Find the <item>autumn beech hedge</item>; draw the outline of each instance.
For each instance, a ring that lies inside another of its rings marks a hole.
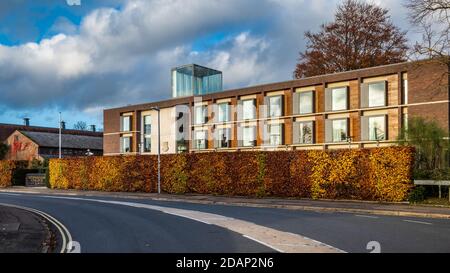
[[[241,196],[269,196],[326,199],[348,199],[394,201],[405,201],[412,186],[412,167],[414,158],[414,149],[410,147],[387,147],[385,148],[319,151],[238,152],[221,152],[163,155],[161,171],[162,179],[162,188],[164,192],[177,194],[192,193]],[[70,159],[50,159],[50,184],[52,188],[111,191],[144,192],[155,192],[157,188],[157,157],[153,156],[142,156],[90,157]]]
[[[4,188],[12,186],[13,182],[14,179],[18,170],[26,168],[27,164],[27,162],[20,161],[0,160],[0,188]]]

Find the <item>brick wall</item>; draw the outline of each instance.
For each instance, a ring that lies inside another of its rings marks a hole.
[[[436,120],[445,128],[449,129],[449,108],[448,67],[428,62],[419,63],[407,63],[377,67],[302,79],[233,90],[205,95],[201,98],[210,105],[217,99],[230,98],[232,106],[236,106],[240,96],[249,95],[256,95],[258,105],[263,105],[266,92],[284,92],[284,117],[282,117],[284,124],[284,142],[289,145],[293,143],[292,138],[292,123],[294,119],[292,115],[292,95],[296,88],[312,86],[315,91],[315,133],[315,141],[320,144],[325,142],[325,121],[329,113],[324,113],[325,88],[329,83],[347,82],[349,89],[349,102],[350,108],[347,112],[350,123],[350,134],[356,142],[361,140],[361,116],[373,109],[360,109],[361,90],[360,85],[367,78],[381,78],[388,81],[387,107],[382,107],[388,118],[388,137],[390,141],[395,141],[402,125],[402,111],[407,108],[409,117],[422,116]],[[152,103],[107,110],[105,110],[104,121],[105,132],[104,149],[106,154],[119,152],[119,122],[121,113],[132,112],[137,116],[143,110],[148,110],[151,106],[170,107],[180,104],[185,104],[193,106],[193,97],[187,97]],[[401,77],[402,73],[407,73],[409,94],[408,100],[410,105],[401,105],[402,85]],[[233,135],[231,146],[235,148],[238,146],[237,137],[237,123],[234,123],[232,131]],[[213,149],[212,129],[213,125],[209,124],[210,138],[208,148]],[[267,121],[262,117],[257,127],[261,126]],[[257,143],[262,144],[261,136],[258,136]],[[231,120],[235,122],[237,118],[235,113]],[[134,134],[134,139],[138,139],[138,134]],[[262,128],[258,128],[257,132],[262,132]],[[140,120],[136,120],[137,128]],[[137,142],[133,142],[136,149]]]
[[[450,129],[449,124],[449,84],[448,67],[442,64],[428,62],[421,65],[416,65],[412,64],[410,70],[408,71],[409,93],[408,100],[409,104],[422,103],[430,103],[423,105],[413,105],[408,108],[408,117],[419,116],[424,117],[428,119],[437,121],[439,125],[446,129]]]

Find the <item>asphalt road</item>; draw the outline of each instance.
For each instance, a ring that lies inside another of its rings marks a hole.
[[[74,240],[80,242],[82,252],[186,252],[190,253],[201,252],[273,252],[275,250],[245,237],[240,234],[221,227],[153,210],[108,203],[102,203],[84,200],[65,199],[26,194],[12,194],[0,193],[0,202],[31,207],[45,212],[56,218],[68,228]],[[358,215],[346,213],[326,213],[281,209],[209,205],[136,199],[93,197],[86,198],[82,199],[93,199],[139,203],[209,213],[247,221],[258,225],[305,236],[337,248],[347,252],[369,252],[366,245],[372,241],[380,242],[381,252],[441,252],[450,253],[450,220],[366,215]]]

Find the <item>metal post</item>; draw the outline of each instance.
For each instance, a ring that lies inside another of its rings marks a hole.
[[[61,148],[62,144],[62,123],[61,112],[59,112],[59,159],[63,158],[62,157],[62,146]]]
[[[160,141],[161,136],[160,127],[161,129],[160,122],[160,110],[158,107],[158,194],[162,193],[161,192],[161,163],[160,152],[161,148]]]

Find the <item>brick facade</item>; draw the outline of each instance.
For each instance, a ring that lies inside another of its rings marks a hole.
[[[427,61],[423,62],[404,63],[377,67],[302,79],[231,90],[202,96],[200,100],[208,105],[208,122],[200,127],[191,125],[183,129],[191,135],[193,130],[208,130],[208,139],[207,150],[215,150],[213,138],[214,133],[218,126],[230,126],[232,135],[231,142],[231,148],[226,150],[244,149],[239,147],[238,132],[240,125],[251,125],[256,124],[257,130],[256,146],[250,149],[318,149],[358,147],[370,147],[376,145],[394,145],[403,124],[403,116],[406,112],[409,118],[415,116],[421,116],[435,120],[444,128],[449,129],[449,92],[448,67],[438,63]],[[131,153],[139,153],[139,148],[141,132],[141,112],[157,106],[161,109],[184,105],[194,108],[194,97],[186,97],[169,100],[105,110],[104,115],[104,151],[106,155],[120,154],[120,139],[125,133],[120,131],[120,117],[124,114],[132,114],[132,130],[125,134],[132,137]],[[212,112],[213,106],[218,100],[229,99],[231,108],[236,108],[240,99],[246,96],[256,97],[257,116],[256,120],[244,121],[238,120],[237,113],[233,113],[231,120],[223,125],[214,121]],[[369,108],[361,106],[362,92],[362,84],[378,81],[386,82],[386,104],[379,107]],[[386,139],[382,141],[366,141],[362,139],[363,117],[382,115],[386,117]],[[327,111],[325,104],[327,88],[334,88],[346,85],[348,92],[348,109],[340,111]],[[326,143],[327,133],[326,126],[327,120],[348,119],[348,135],[350,143]],[[314,112],[310,114],[295,114],[293,108],[293,99],[294,93],[305,88],[314,91]],[[294,122],[314,121],[314,143],[298,145],[293,142],[293,134]],[[262,138],[265,126],[274,122],[283,124],[283,144],[276,147],[265,147]],[[265,98],[272,94],[283,95],[283,113],[281,117],[269,118],[263,115],[261,111],[265,106]],[[152,125],[152,138],[157,136],[157,129]],[[173,126],[170,122],[162,126]],[[152,114],[152,122],[157,115]]]

